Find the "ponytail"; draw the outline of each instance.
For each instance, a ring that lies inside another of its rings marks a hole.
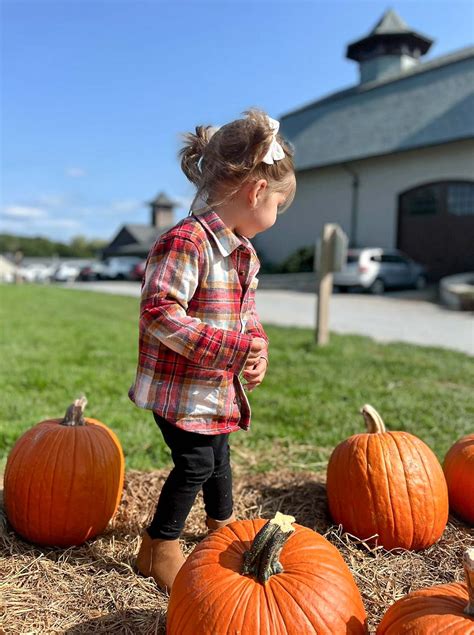
[[[261,110],[252,109],[245,112],[246,117],[231,122],[217,129],[210,126],[197,126],[194,133],[189,133],[184,136],[185,146],[180,150],[181,166],[185,175],[197,188],[195,200],[200,199],[214,205],[221,204],[235,194],[245,182],[253,178],[258,179],[263,178],[267,180],[272,190],[288,190],[288,184],[294,182],[294,174],[293,151],[290,145],[272,129],[268,115]],[[271,164],[263,161],[275,139],[281,147],[283,157]]]

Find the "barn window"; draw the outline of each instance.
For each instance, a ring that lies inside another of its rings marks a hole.
[[[417,188],[417,189],[404,194],[406,210],[409,215],[432,215],[438,213],[441,208],[442,198],[442,191],[439,184],[435,184]]]
[[[460,216],[469,215],[474,215],[474,183],[448,183],[447,200],[447,209],[448,213]]]
[[[420,186],[402,194],[402,207],[404,214],[411,216],[445,215],[446,213],[458,216],[463,216],[474,215],[474,182],[468,181],[446,181]]]

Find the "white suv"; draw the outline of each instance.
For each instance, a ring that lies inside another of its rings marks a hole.
[[[124,280],[128,278],[135,264],[136,264],[142,260],[142,258],[136,257],[109,257],[104,261],[101,273],[102,278],[114,280]]]
[[[342,291],[355,287],[360,287],[375,294],[383,294],[386,288],[392,288],[413,287],[419,289],[426,287],[427,282],[426,269],[398,250],[388,250],[380,248],[365,248],[363,249],[352,249],[348,251],[347,261],[346,265],[342,271],[333,274],[333,286]]]

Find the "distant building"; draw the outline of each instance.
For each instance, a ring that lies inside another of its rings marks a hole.
[[[0,254],[0,283],[7,282],[12,282],[15,280],[15,276],[17,271],[17,265],[12,261],[5,257],[4,255]]]
[[[255,244],[263,260],[279,263],[300,247],[310,245],[321,233],[324,223],[335,222],[341,225],[353,246],[377,246],[400,249],[429,267],[433,278],[474,268],[474,46],[422,63],[420,59],[432,45],[432,40],[408,27],[394,11],[387,11],[369,35],[347,46],[347,57],[359,63],[360,79],[358,84],[297,109],[281,117],[282,133],[294,144],[298,186],[296,198],[290,210],[280,217],[274,227],[255,238]]]
[[[104,258],[115,256],[137,256],[145,258],[156,240],[159,236],[172,227],[175,223],[173,210],[176,205],[162,191],[154,200],[149,203],[151,210],[151,221],[150,225],[142,224],[127,224],[122,226],[116,235],[102,253]]]

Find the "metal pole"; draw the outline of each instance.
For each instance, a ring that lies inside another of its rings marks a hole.
[[[359,176],[355,170],[346,164],[341,165],[352,177],[352,185],[351,208],[350,237],[350,247],[357,247],[357,237],[358,209],[359,187]]]

